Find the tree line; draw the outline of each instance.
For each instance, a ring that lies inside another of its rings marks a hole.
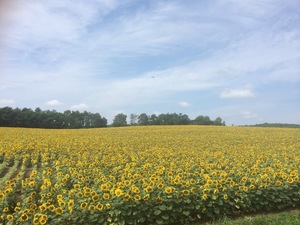
[[[97,113],[73,111],[67,110],[62,113],[54,110],[41,110],[39,107],[34,110],[27,108],[19,109],[21,108],[2,107],[4,108],[0,108],[0,127],[17,127],[40,128],[52,128],[56,129],[69,128],[96,128],[108,126],[106,118]],[[199,125],[215,125],[224,126],[225,122],[219,117],[212,121],[208,116],[198,116],[193,120],[189,119],[188,115],[180,113],[171,113],[155,115],[157,114],[147,115],[145,112],[139,115],[131,113],[128,119],[126,114],[120,113],[115,116],[111,125],[115,127],[126,126],[133,126],[138,125],[142,126],[153,125],[192,125],[190,124]],[[126,121],[129,120],[129,123]]]
[[[17,108],[5,107],[0,109],[0,127],[17,127],[40,128],[92,128],[103,127],[107,126],[107,119],[103,117],[98,113],[92,113],[85,111],[82,113],[78,111],[73,111],[67,110],[62,113],[58,112],[54,110],[46,110],[44,111],[39,108],[33,110],[29,108],[22,108],[24,109]]]
[[[112,126],[119,126],[136,125],[140,125],[144,126],[149,125],[210,125],[225,126],[225,121],[224,121],[219,117],[218,116],[215,120],[211,120],[208,116],[198,116],[193,120],[191,120],[188,116],[188,115],[180,113],[179,114],[175,113],[170,113],[164,114],[164,113],[157,115],[156,114],[148,115],[145,113],[139,114],[141,115],[134,114],[130,114],[129,120],[129,124],[127,124],[127,115],[121,113],[117,115],[116,115],[113,121]]]

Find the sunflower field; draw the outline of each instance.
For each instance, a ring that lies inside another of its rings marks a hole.
[[[223,216],[233,216],[243,214],[278,210],[300,207],[300,129],[239,127],[189,126],[137,126],[130,127],[92,129],[64,130],[17,128],[0,128],[0,224],[118,224],[192,224],[196,221],[214,220]]]

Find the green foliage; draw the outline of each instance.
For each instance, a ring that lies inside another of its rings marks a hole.
[[[120,113],[116,115],[113,121],[112,126],[116,127],[125,126],[127,125],[127,115],[123,114],[124,113]]]
[[[143,125],[141,126],[150,125],[188,125],[192,124],[199,125],[211,125],[224,126],[225,122],[219,117],[217,117],[215,121],[211,121],[209,117],[207,116],[199,116],[194,120],[190,120],[188,116],[188,115],[180,113],[179,114],[175,113],[159,114],[158,116],[154,114],[150,116],[145,113],[143,113],[139,115],[138,120],[138,125]]]
[[[279,127],[284,128],[300,128],[300,124],[294,124],[278,123],[262,123],[264,124],[248,125],[246,126],[262,127],[276,127],[281,128]]]
[[[226,217],[217,222],[210,224],[213,225],[299,225],[300,223],[300,214],[299,210],[296,210],[292,211],[280,213],[270,214],[255,215],[253,216],[245,216],[241,218],[235,219],[230,219]],[[197,224],[194,225],[198,225],[198,222]]]
[[[57,112],[54,110],[51,111],[49,110],[42,111],[40,108],[36,108],[34,112],[32,109],[27,108],[19,109],[20,108],[13,109],[9,107],[0,108],[0,127],[18,127],[41,128],[89,128],[104,127],[108,124],[106,118],[101,117],[99,113],[92,113],[85,111],[82,113],[78,111],[73,111],[67,110],[63,113]]]

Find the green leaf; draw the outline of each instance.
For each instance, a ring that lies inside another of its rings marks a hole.
[[[165,214],[167,215],[162,215],[162,218],[165,220],[169,220],[169,215]]]
[[[158,225],[164,224],[164,221],[161,219],[157,219],[156,222]]]
[[[123,225],[125,225],[125,220],[120,220],[118,223],[118,224]]]
[[[219,199],[218,203],[221,207],[223,204],[223,203],[222,199]]]
[[[160,207],[159,205],[159,209],[163,211],[165,211],[167,209],[165,205],[161,205]]]
[[[184,202],[187,203],[191,203],[191,200],[189,199],[185,199]]]
[[[216,207],[214,209],[215,214],[219,215],[220,213],[219,209],[220,208]]]
[[[257,190],[256,193],[257,195],[261,195],[262,193],[262,191],[261,190]]]
[[[189,216],[190,214],[190,212],[188,211],[184,211],[182,212],[185,216]]]
[[[154,215],[158,216],[157,215],[161,214],[161,211],[159,209],[155,209],[154,214]]]

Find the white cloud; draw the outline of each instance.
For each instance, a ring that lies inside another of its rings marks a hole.
[[[81,104],[73,105],[71,106],[70,109],[76,111],[76,110],[80,111],[88,109],[90,107],[88,105],[84,103],[79,103]]]
[[[245,111],[241,113],[242,117],[246,119],[249,119],[258,118],[258,115],[254,113],[252,113],[249,111]]]
[[[220,94],[220,98],[245,98],[254,97],[254,94],[252,90],[248,88],[238,88],[236,89],[226,89]]]
[[[0,105],[3,106],[10,106],[14,104],[15,104],[15,100],[9,99],[0,99]]]
[[[190,103],[185,101],[180,101],[182,102],[178,102],[178,105],[184,107],[188,107],[192,105]]]
[[[59,101],[54,99],[55,100],[50,100],[45,103],[47,106],[56,106],[63,105],[63,103]]]

